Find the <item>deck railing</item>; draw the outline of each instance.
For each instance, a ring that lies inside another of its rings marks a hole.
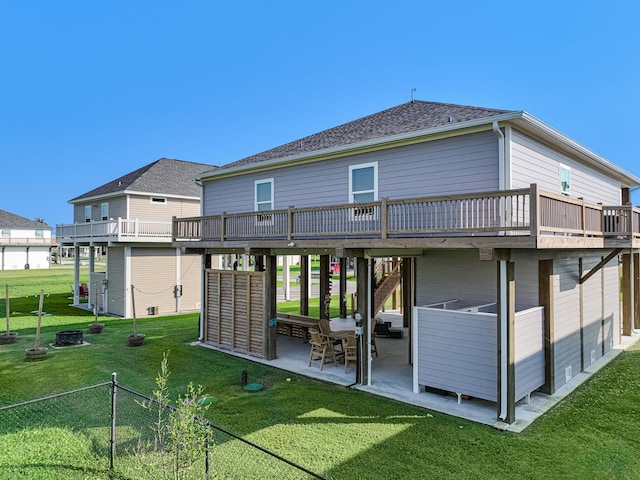
[[[0,236],[0,245],[4,246],[19,245],[21,246],[26,245],[53,245],[53,239],[49,237],[4,237]]]
[[[134,219],[125,219],[120,218],[111,220],[63,225],[57,225],[56,234],[58,241],[106,241],[129,242],[141,241],[150,242],[170,242],[172,238],[172,221],[153,221]]]
[[[395,200],[383,199],[376,202],[274,210],[185,218],[173,218],[173,241],[238,241],[250,239],[282,239],[293,240],[333,238],[385,238],[463,235],[493,236],[502,235],[531,235],[558,234],[568,236],[638,236],[638,224],[640,209],[628,207],[607,207],[539,190],[535,184],[529,188],[513,190]],[[610,215],[617,215],[625,220],[620,224],[611,224]]]

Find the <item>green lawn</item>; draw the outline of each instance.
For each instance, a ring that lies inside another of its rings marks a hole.
[[[42,287],[48,295],[43,309],[52,315],[43,318],[42,344],[51,343],[55,330],[85,328],[93,317],[68,307],[70,270],[56,269],[46,274],[38,272],[0,272],[0,284],[11,284],[11,294],[12,330],[19,333],[18,345],[0,346],[0,406],[109,380],[112,372],[117,372],[120,383],[150,395],[164,352],[169,350],[170,392],[173,398],[184,392],[189,381],[199,384],[219,400],[207,411],[210,420],[327,477],[341,479],[433,478],[444,479],[566,479],[640,479],[640,351],[637,347],[625,353],[521,434],[506,432],[345,388],[309,379],[188,344],[198,336],[198,315],[139,319],[138,331],[147,335],[143,348],[127,348],[127,335],[132,332],[131,320],[99,317],[106,330],[101,335],[85,336],[92,346],[49,351],[47,361],[28,363],[24,361],[24,349],[33,346],[36,318],[30,311],[37,309],[37,293]],[[71,434],[67,430],[56,433],[53,439],[36,431],[6,432],[0,423],[0,478],[106,478],[83,460],[87,446],[69,441],[60,454],[79,462],[71,471],[55,466],[55,451],[50,465],[36,467],[18,464],[23,457],[14,452],[46,451],[50,445]],[[264,383],[264,391],[249,395],[241,389],[241,373],[246,368],[250,382]],[[273,478],[268,470],[262,478]],[[14,473],[20,471],[28,472],[22,477]],[[0,312],[5,312],[2,299]]]

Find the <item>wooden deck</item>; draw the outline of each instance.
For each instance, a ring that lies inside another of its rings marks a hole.
[[[347,248],[420,247],[443,246],[546,248],[585,248],[640,247],[640,208],[628,206],[605,206],[542,191],[534,184],[527,189],[475,193],[471,194],[391,200],[384,198],[378,202],[319,206],[311,208],[293,208],[263,212],[249,212],[187,218],[173,218],[173,241],[176,245],[198,248],[193,242],[199,242],[201,248],[265,247],[324,246],[329,244]]]

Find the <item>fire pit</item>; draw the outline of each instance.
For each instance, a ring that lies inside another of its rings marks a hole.
[[[56,332],[55,346],[65,346],[77,344],[82,344],[84,340],[83,337],[83,330],[67,330],[63,331]]]

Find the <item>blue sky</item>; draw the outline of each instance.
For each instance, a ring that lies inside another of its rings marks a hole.
[[[504,2],[403,0],[333,1],[140,1],[132,0],[86,1],[0,0],[0,208],[28,218],[41,217],[51,225],[72,222],[70,199],[164,156],[218,166],[410,100],[413,87],[416,99],[526,111],[630,172],[640,176],[637,117],[640,110],[640,4],[637,0]]]

